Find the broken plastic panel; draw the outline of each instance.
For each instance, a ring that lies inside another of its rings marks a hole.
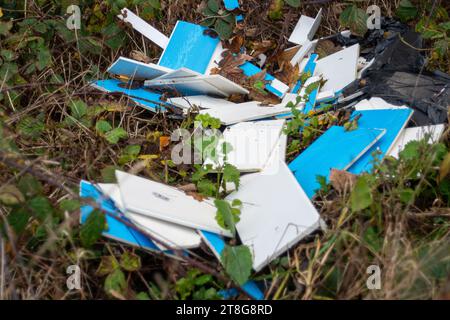
[[[394,144],[388,154],[388,155],[398,159],[399,154],[409,142],[414,141],[419,141],[426,138],[428,143],[434,143],[438,142],[445,128],[445,124],[440,124],[438,125],[434,125],[418,127],[413,127],[404,129],[394,143]]]
[[[240,172],[248,172],[259,171],[263,169],[277,145],[284,125],[285,120],[266,120],[268,121],[248,122],[242,122],[226,128],[223,133],[223,139],[220,139],[215,154],[217,154],[217,159],[213,159],[207,158],[203,165],[212,164],[214,169],[218,166],[223,166],[225,156],[222,151],[222,144],[225,143],[231,145],[231,151],[226,154],[227,163],[234,165]]]
[[[165,104],[166,106],[166,102],[161,100],[161,94],[147,90],[142,87],[136,88],[127,86],[127,84],[115,79],[109,79],[105,80],[98,80],[90,84],[94,87],[102,91],[110,93],[117,92],[122,93],[126,95],[138,105],[153,112],[166,111]]]
[[[397,139],[405,127],[412,115],[413,110],[408,108],[401,108],[397,109],[368,110],[360,111],[356,111],[352,113],[352,118],[360,115],[361,116],[358,120],[358,128],[356,131],[366,128],[377,128],[386,130],[386,134],[363,155],[350,167],[348,171],[355,174],[360,174],[364,172],[368,172],[372,169],[374,160],[374,152],[379,152],[376,156],[379,160],[383,159],[385,155],[389,153]]]
[[[116,75],[122,76],[126,76],[131,79],[136,80],[144,80],[156,78],[165,74],[172,71],[171,69],[156,65],[152,63],[148,64],[124,57],[120,57],[108,68],[107,72]]]
[[[312,198],[318,189],[320,189],[320,185],[317,180],[317,176],[324,176],[328,182],[330,169],[346,170],[370,149],[385,134],[385,130],[369,128],[358,128],[357,130],[347,131],[342,127],[338,126],[333,126],[326,131],[296,158],[289,164],[290,170],[294,173],[297,180],[309,198]]]
[[[116,171],[116,176],[121,194],[121,196],[125,209],[136,213],[191,228],[209,231],[230,237],[231,235],[230,231],[224,229],[219,226],[215,218],[216,214],[216,208],[211,200],[204,199],[203,201],[199,201],[177,189],[166,185],[120,171]]]
[[[131,24],[134,29],[153,42],[163,49],[165,49],[169,41],[169,38],[163,34],[158,30],[150,25],[131,11],[126,8],[121,10],[121,14],[117,17],[124,21]]]
[[[82,180],[80,183],[80,197],[85,198],[91,198],[99,204],[104,211],[110,213],[105,215],[107,226],[107,230],[103,231],[103,235],[108,238],[151,251],[160,251],[153,241],[139,231],[133,229],[117,219],[114,218],[114,216],[120,217],[120,213],[113,203],[104,197],[98,189],[91,183]],[[92,206],[84,205],[81,208],[80,221],[82,225],[85,222],[94,209]]]
[[[301,16],[289,38],[289,42],[301,45],[308,41],[311,41],[320,25],[322,14],[322,10],[321,8],[315,18],[308,17],[303,15]]]
[[[326,81],[321,90],[328,91],[339,92],[356,79],[357,75],[357,63],[359,55],[359,43],[327,56],[321,59],[317,60],[315,68],[314,75],[321,76]]]
[[[180,249],[190,249],[198,247],[201,243],[201,239],[197,232],[193,229],[170,223],[157,219],[127,211],[123,204],[120,191],[117,184],[104,184],[100,183],[98,186],[102,193],[113,201],[117,208],[119,208],[129,220],[150,234],[156,239],[157,239],[163,243],[155,242],[155,245],[162,250],[166,250],[164,244],[169,247]]]
[[[236,224],[236,228],[243,244],[249,247],[253,255],[253,267],[255,271],[259,271],[271,261],[280,255],[303,238],[319,227],[319,214],[284,162],[279,162],[279,168],[277,174],[261,174],[240,186],[239,190],[229,195],[226,200],[240,199],[243,204],[241,210],[240,221]]]

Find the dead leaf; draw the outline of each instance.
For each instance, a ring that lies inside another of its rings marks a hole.
[[[189,184],[177,186],[178,189],[185,192],[196,192],[197,190],[197,188],[195,184],[193,183],[189,183]]]
[[[224,44],[224,48],[228,49],[231,52],[236,54],[240,53],[242,46],[243,48],[244,42],[245,40],[243,36],[239,35],[236,35],[228,41],[225,41]]]
[[[330,183],[332,184],[333,188],[337,190],[340,193],[344,193],[344,192],[352,190],[354,185],[356,182],[357,176],[344,170],[342,170],[332,169],[330,175]]]
[[[319,56],[319,58],[322,58],[332,54],[341,50],[342,50],[342,46],[336,45],[333,41],[325,39],[326,40],[319,40],[316,47],[315,51]]]
[[[136,50],[132,50],[130,54],[130,57],[135,60],[145,63],[150,63],[151,61],[151,59],[142,52]]]
[[[168,136],[161,136],[159,139],[159,145],[160,151],[162,151],[167,147],[169,146],[170,142],[170,137]]]
[[[185,194],[192,197],[196,200],[200,202],[202,202],[205,198],[206,200],[206,197],[196,192],[192,191],[189,191],[185,192]]]
[[[258,56],[259,54],[264,53],[271,49],[274,49],[276,46],[275,42],[271,40],[264,40],[256,42],[251,42],[249,46],[254,52],[251,53],[255,56]]]

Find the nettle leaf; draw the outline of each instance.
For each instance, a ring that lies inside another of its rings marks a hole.
[[[45,67],[50,66],[50,65],[52,61],[52,57],[49,49],[45,47],[42,47],[38,52],[37,57],[36,66],[39,71],[42,71]]]
[[[300,6],[301,2],[301,0],[285,0],[285,1],[288,5],[292,7],[297,8]]]
[[[34,196],[35,195],[41,194],[43,189],[42,184],[35,177],[30,174],[26,174],[20,177],[17,185],[18,187],[25,196],[30,197]]]
[[[107,132],[105,135],[106,140],[110,143],[112,144],[116,144],[121,139],[127,138],[128,137],[127,133],[123,128],[119,127],[120,128],[111,129],[113,130]]]
[[[60,202],[59,206],[62,211],[65,211],[72,212],[80,209],[81,205],[80,201],[79,201],[75,199],[65,199]]]
[[[250,276],[252,267],[252,256],[250,251],[248,247],[244,245],[236,246],[229,246],[227,244],[221,254],[221,261],[227,273],[238,285],[242,285],[247,282]]]
[[[17,234],[21,234],[25,229],[30,218],[30,214],[28,210],[27,210],[21,206],[22,207],[17,207],[13,208],[7,217],[7,219],[8,223]]]
[[[402,22],[405,22],[413,19],[417,17],[418,11],[416,6],[412,4],[410,0],[401,0],[397,9],[395,13],[397,17],[399,17]]]
[[[109,131],[112,130],[112,126],[111,125],[108,121],[104,120],[99,120],[98,122],[97,120],[95,127],[98,132],[102,134],[104,134]]]
[[[141,146],[139,145],[128,145],[122,152],[121,156],[120,156],[118,161],[120,165],[122,165],[130,162],[136,159],[138,156],[141,150]]]
[[[127,285],[126,279],[124,274],[120,269],[116,269],[111,273],[109,274],[105,280],[104,287],[106,293],[110,295],[114,295],[114,292],[123,296],[126,293]]]
[[[363,36],[368,30],[367,25],[368,16],[365,11],[359,8],[355,4],[351,4],[345,8],[345,10],[341,14],[339,18],[341,25],[350,29],[352,33],[359,36]]]
[[[107,166],[101,170],[101,176],[103,180],[104,183],[117,183],[115,173],[116,170],[120,170],[121,168],[121,167],[109,165],[110,166]]]
[[[42,196],[38,196],[38,197],[33,198],[28,202],[28,206],[31,212],[38,220],[43,221],[48,217],[53,215],[53,208],[50,202],[46,197]]]
[[[120,266],[125,270],[130,272],[137,271],[141,268],[141,260],[139,256],[133,253],[128,252],[124,252],[121,257],[120,260]]]
[[[102,233],[105,229],[106,221],[105,214],[99,210],[95,209],[90,214],[81,228],[80,233],[80,239],[83,246],[87,248],[92,246],[101,237]]]
[[[217,209],[216,216],[216,220],[219,225],[225,229],[229,230],[234,237],[236,233],[236,229],[235,225],[240,219],[240,209],[241,203],[238,199],[239,202],[233,201],[232,205],[226,200],[215,199],[214,203]]]
[[[217,192],[217,188],[216,184],[209,180],[210,179],[205,178],[198,181],[196,185],[199,192],[200,193],[206,196],[211,197],[215,196]]]
[[[12,29],[13,25],[13,24],[12,20],[8,21],[0,21],[0,35],[8,35],[9,31]]]
[[[351,194],[351,207],[352,211],[359,211],[364,209],[370,206],[373,202],[372,195],[367,176],[363,176],[365,175],[359,177],[355,184],[354,188]]]
[[[117,260],[114,256],[102,256],[101,259],[100,263],[96,271],[96,275],[101,276],[105,276],[120,268],[119,262]]]
[[[41,117],[34,117],[28,116],[26,117],[25,117],[18,123],[17,128],[18,131],[22,136],[33,139],[38,139],[44,131],[45,129],[45,125]]]
[[[2,185],[0,188],[0,202],[4,204],[5,205],[10,206],[18,204],[25,201],[25,199],[23,195],[19,189],[16,186],[12,185]]]
[[[222,19],[217,19],[214,25],[214,30],[218,33],[219,37],[223,40],[227,40],[228,39],[232,36],[233,32],[233,25],[229,24],[229,23]]]
[[[79,120],[83,117],[87,115],[87,111],[88,107],[87,107],[86,103],[81,100],[72,100],[74,101],[70,101],[69,106],[71,111],[71,115],[76,119]]]
[[[236,190],[239,188],[240,182],[240,171],[233,165],[227,163],[224,165],[223,172],[223,179],[226,184],[226,182],[230,182],[234,183]]]

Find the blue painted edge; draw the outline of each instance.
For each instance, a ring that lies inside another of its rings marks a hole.
[[[220,256],[225,247],[225,242],[221,236],[217,234],[201,230],[200,231],[202,237],[207,244],[214,252],[214,253],[220,262]],[[251,297],[256,300],[264,300],[264,295],[256,283],[256,282],[249,280],[240,288],[244,291]],[[219,292],[222,297],[226,299],[233,297],[238,293],[236,289],[231,289],[227,290],[223,290]]]
[[[248,61],[238,67],[243,71],[243,72],[246,76],[250,77],[262,71],[259,67]],[[273,87],[269,84],[266,84],[266,90],[274,94],[279,97],[282,97],[283,95],[282,93]],[[275,79],[275,77],[267,73],[266,72],[265,79],[266,81],[270,82]]]
[[[103,236],[131,245],[152,251],[162,252],[150,239],[149,239],[143,234],[129,227],[114,217],[116,216],[123,220],[128,220],[115,206],[113,202],[109,199],[104,197],[100,191],[93,184],[83,180],[80,180],[80,197],[85,198],[90,198],[97,202],[100,205],[101,209],[108,213],[105,216],[108,228],[108,229],[103,232]],[[80,209],[80,223],[83,224],[94,209],[91,205],[83,205]],[[169,251],[165,251],[166,253],[170,253]]]
[[[106,79],[104,80],[96,80],[91,83],[94,87],[101,88],[105,91],[110,93],[113,92],[119,92],[129,96],[129,98],[142,107],[153,112],[163,112],[167,110],[164,107],[150,101],[152,101],[160,102],[162,105],[167,103],[161,100],[161,94],[154,92],[148,90],[143,87],[131,89],[132,88],[123,88],[118,85],[123,82],[116,79]],[[152,100],[148,101],[133,97],[139,97],[143,99]]]

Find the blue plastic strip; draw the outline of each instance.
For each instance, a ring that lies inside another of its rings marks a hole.
[[[159,61],[159,65],[176,70],[184,67],[197,72],[204,74],[210,62],[216,48],[220,41],[221,40],[204,34],[207,29],[206,27],[182,21],[178,21],[173,31],[168,44],[163,53]]]
[[[240,66],[241,70],[243,70],[244,75],[250,77],[262,71],[262,69],[261,69],[255,65],[249,62],[246,62]],[[282,93],[273,87],[269,84],[267,84],[266,87],[267,91],[268,91],[280,97],[284,96],[283,95]],[[270,82],[276,78],[271,75],[266,73],[265,78],[265,80]]]
[[[225,247],[225,242],[221,236],[214,233],[209,232],[205,231],[200,231],[205,241],[209,242],[209,246],[213,247],[216,255],[220,256]],[[257,285],[254,281],[247,281],[241,288],[251,297],[256,300],[260,300],[264,299],[264,295]],[[231,291],[227,290],[221,290],[221,295],[226,299],[228,299],[236,295],[232,292],[236,293],[235,289]]]
[[[124,88],[118,85],[122,82],[115,79],[108,79],[106,80],[96,80],[93,84],[104,89],[105,91],[110,92],[120,92],[125,94],[129,96],[139,97],[151,101],[142,100],[138,98],[129,98],[134,101],[143,107],[151,111],[156,112],[161,111],[165,111],[165,108],[155,103],[149,101],[161,102],[161,104],[165,104],[165,102],[160,100],[161,94],[154,92],[149,91],[148,89],[144,89],[143,87],[134,89],[130,88]]]
[[[236,9],[239,8],[239,1],[237,0],[223,0],[224,5],[227,10],[231,11]]]
[[[114,205],[112,201],[104,197],[100,191],[92,184],[86,181],[80,181],[80,196],[83,198],[91,198],[101,205],[101,209],[109,213],[110,214],[105,214],[108,229],[103,232],[103,235],[109,238],[132,245],[153,251],[161,251],[154,243],[143,234],[129,227],[113,217],[112,215],[117,216],[126,221],[126,219]],[[94,209],[93,206],[85,205],[81,207],[81,223],[83,224]]]
[[[350,167],[348,171],[355,174],[360,174],[364,172],[369,172],[373,167],[373,160],[374,162],[373,152],[377,150],[381,152],[379,156],[382,159],[395,141],[401,131],[405,127],[414,110],[407,108],[402,109],[393,109],[371,110],[357,111],[353,112],[352,117],[356,117],[357,115],[361,115],[358,121],[358,128],[380,128],[386,130],[386,134],[359,159]]]
[[[324,176],[328,182],[331,169],[345,170],[367,150],[384,134],[384,130],[376,129],[357,128],[359,129],[347,132],[343,127],[337,126],[332,126],[289,164],[289,168],[294,174],[297,180],[309,198],[312,198],[320,186],[316,179],[319,176]]]

